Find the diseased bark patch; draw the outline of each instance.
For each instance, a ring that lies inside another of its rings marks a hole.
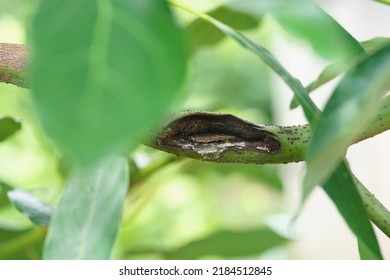
[[[165,147],[182,150],[192,151],[198,154],[204,159],[211,158],[218,158],[220,154],[226,151],[236,151],[239,153],[244,150],[254,151],[260,153],[274,154],[281,150],[281,145],[276,135],[264,130],[263,127],[243,120],[229,114],[217,114],[202,112],[197,112],[180,117],[169,124],[164,128],[157,140],[159,145]]]

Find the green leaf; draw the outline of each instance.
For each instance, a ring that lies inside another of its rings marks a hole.
[[[21,124],[19,120],[17,119],[12,118],[8,117],[4,117],[0,116],[0,141],[4,141],[5,140],[16,132],[20,130],[21,128]]]
[[[261,17],[267,13],[271,13],[278,23],[288,32],[293,35],[303,39],[308,42],[317,53],[329,59],[347,59],[355,56],[360,53],[364,52],[364,50],[356,39],[351,36],[342,26],[317,5],[313,2],[309,0],[275,0],[271,1],[267,0],[237,0],[226,4],[231,8],[241,12],[245,12],[257,17]]]
[[[374,1],[389,5],[390,5],[390,0],[374,0]]]
[[[198,16],[204,20],[212,24],[234,40],[243,47],[249,50],[264,61],[275,73],[279,75],[292,90],[302,105],[307,120],[318,119],[320,114],[319,110],[307,94],[300,81],[293,77],[280,63],[269,51],[246,36],[215,19],[209,16],[177,3],[171,2],[172,5],[183,9]]]
[[[29,231],[31,229],[25,230],[5,230],[0,228],[0,244],[4,244],[5,243]],[[0,246],[1,249],[1,245]]]
[[[260,254],[273,247],[282,245],[288,241],[286,238],[280,236],[270,229],[265,227],[257,229],[239,232],[235,231],[221,231],[199,240],[194,241],[182,247],[167,253],[168,258],[173,259],[198,259],[202,257],[213,256],[228,258],[246,257]]]
[[[353,37],[336,21],[323,10],[313,2],[308,0],[294,0],[286,1],[282,0],[274,8],[272,12],[273,16],[284,29],[295,36],[300,37],[308,41],[315,51],[326,58],[331,59],[344,59],[348,60],[365,51],[357,40]]]
[[[161,116],[178,90],[183,80],[185,71],[185,50],[181,33],[176,24],[165,1],[129,1],[123,0],[103,1],[71,0],[67,1],[53,0],[42,0],[32,26],[32,51],[31,82],[34,102],[43,126],[51,138],[68,153],[79,160],[92,161],[112,152],[122,150],[126,147],[135,145],[138,137],[150,128]]]
[[[42,228],[33,228],[28,230],[16,231],[4,230],[0,229],[0,259],[14,260],[40,259],[44,240],[46,234],[46,230]]]
[[[366,41],[361,42],[361,44],[365,49],[367,53],[371,54],[375,52],[389,44],[390,44],[390,38],[386,37],[377,37]]]
[[[13,188],[9,185],[1,181],[0,182],[0,208],[4,206],[6,206],[10,204],[9,197],[8,199],[7,192],[12,190]]]
[[[50,223],[48,235],[45,246],[44,259],[109,259],[114,242],[119,228],[123,203],[126,194],[129,181],[128,175],[127,162],[126,157],[108,157],[107,158],[89,167],[81,166],[76,166],[72,173],[59,203],[54,212]]]
[[[354,234],[357,236],[359,244],[359,249],[362,259],[382,259],[382,257],[376,237],[372,226],[369,220],[360,195],[359,194],[355,185],[349,169],[344,161],[342,161],[336,170],[325,184],[323,187],[325,191],[335,204],[340,213]]]
[[[218,174],[222,177],[228,176],[228,175],[233,173],[238,172],[246,177],[265,184],[267,186],[279,192],[283,191],[283,183],[280,177],[279,170],[273,165],[240,164],[232,163],[227,164],[223,164],[212,162],[192,161],[190,167],[186,169],[182,170],[182,172],[187,172],[199,179],[210,171],[214,174]]]
[[[204,46],[213,45],[219,42],[224,38],[224,34],[218,29],[201,19],[197,19],[190,23],[186,30],[189,46],[190,53],[194,53],[198,48]],[[261,20],[262,19],[257,19],[245,13],[240,12],[233,10],[226,6],[221,6],[216,9],[208,13],[212,17],[217,19],[234,28],[238,30],[246,30],[257,27]]]
[[[304,193],[306,197],[309,194],[316,184],[321,184],[335,169],[342,158],[347,148],[353,141],[358,133],[368,125],[369,118],[375,115],[380,104],[380,100],[390,87],[390,81],[387,76],[390,72],[390,44],[384,48],[370,56],[348,72],[339,84],[325,107],[318,125],[314,126],[311,144],[309,145],[306,157],[307,165],[307,172],[304,181]]]
[[[320,74],[318,78],[307,86],[306,89],[307,92],[310,93],[324,84],[332,80],[343,73],[351,67],[346,62],[339,61],[326,66],[324,69]],[[298,100],[294,97],[290,104],[290,109],[294,109],[300,105]]]
[[[349,69],[367,56],[367,54],[372,54],[385,46],[385,45],[390,43],[390,38],[377,37],[367,41],[361,42],[361,44],[364,48],[366,52],[359,55],[355,58],[349,61],[348,63],[341,61],[336,62],[329,65],[322,71],[316,81],[312,82],[306,88],[307,92],[309,93],[347,71]],[[294,97],[290,105],[290,109],[298,107],[300,102]]]
[[[39,200],[31,194],[25,191],[19,189],[15,189],[7,193],[10,200],[13,204],[18,210],[29,218],[35,225],[47,227],[49,223],[52,214],[52,210],[50,207]]]

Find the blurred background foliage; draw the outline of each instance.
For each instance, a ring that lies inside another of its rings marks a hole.
[[[199,259],[260,258],[285,259],[290,257],[288,247],[294,236],[292,229],[288,224],[290,214],[282,198],[285,189],[280,174],[280,166],[272,165],[215,164],[180,158],[139,145],[129,156],[130,178],[129,192],[124,206],[122,225],[114,248],[112,259]],[[50,206],[56,206],[71,165],[45,136],[36,119],[28,90],[0,83],[0,115],[22,119],[22,129],[0,143],[0,259],[40,259],[46,229],[35,225],[12,205],[6,192],[14,188],[23,189]],[[253,122],[267,124],[275,124],[272,75],[264,64],[251,53],[244,51],[214,28],[197,20],[191,14],[179,14],[180,22],[184,22],[190,57],[186,83],[171,107],[171,111],[196,110],[230,113]],[[246,34],[263,45],[271,47],[272,35],[284,36],[293,41],[274,20],[218,7],[223,1],[208,0],[196,1],[180,1],[202,11],[211,11],[211,15]],[[0,42],[25,43],[29,24],[37,1],[19,0],[0,0]]]

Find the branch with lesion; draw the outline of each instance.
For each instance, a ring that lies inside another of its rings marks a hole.
[[[207,161],[248,163],[257,164],[286,163],[303,161],[311,135],[311,129],[309,125],[284,126],[267,126],[254,124],[229,114],[216,114],[204,112],[184,112],[172,116],[164,121],[157,132],[147,144],[154,148],[178,155]],[[357,136],[354,144],[390,129],[390,96],[386,96],[383,100],[377,115],[368,127]]]
[[[286,126],[267,126],[254,124],[228,114],[216,114],[205,112],[185,112],[177,114],[171,114],[149,138],[145,144],[159,150],[185,157],[207,161],[261,164],[271,164],[296,162],[303,161],[311,135],[311,129],[309,125]],[[21,45],[0,43],[0,82],[9,83],[21,87],[27,87],[28,67],[28,47]],[[390,237],[390,212],[358,181],[357,185],[369,217],[386,235]],[[390,95],[382,99],[382,104],[376,117],[372,119],[371,124],[355,138],[354,143],[362,141],[390,129]]]
[[[154,148],[181,156],[208,161],[221,162],[231,162],[261,164],[298,162],[304,160],[305,153],[311,136],[311,130],[309,125],[286,126],[267,126],[254,124],[229,114],[216,114],[204,112],[183,112],[167,118],[157,131],[146,144]],[[0,43],[0,82],[9,83],[21,87],[27,87],[29,49],[25,45]],[[367,139],[390,129],[390,96],[385,96],[382,101],[382,105],[377,115],[371,122],[370,126],[359,134],[354,143]]]

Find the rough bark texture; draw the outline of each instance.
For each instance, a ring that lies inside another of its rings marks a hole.
[[[25,45],[5,43],[0,43],[0,82],[12,84],[22,87],[27,87],[27,76],[28,58],[28,54],[29,50]]]

